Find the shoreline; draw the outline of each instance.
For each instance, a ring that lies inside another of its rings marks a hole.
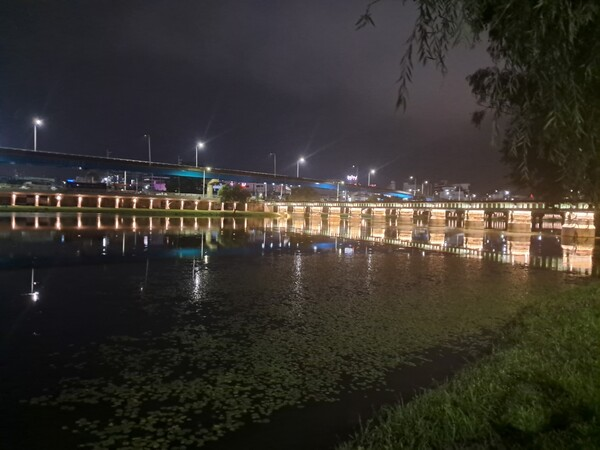
[[[426,391],[405,404],[384,408],[347,442],[339,446],[338,450],[360,449],[435,448],[506,448],[523,447],[532,448],[597,448],[600,431],[600,301],[600,283],[594,282],[587,286],[577,288],[539,300],[536,304],[523,310],[512,327],[505,332],[499,343],[491,354],[459,371],[453,379],[437,388]]]

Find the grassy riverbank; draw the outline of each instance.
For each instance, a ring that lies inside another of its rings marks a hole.
[[[71,207],[60,207],[42,206],[38,207],[32,206],[0,206],[0,212],[17,212],[21,213],[25,212],[50,213],[88,213],[115,214],[133,216],[174,217],[211,217],[220,216],[243,217],[278,217],[279,215],[275,213],[237,210],[237,211],[228,210],[224,211],[218,210],[209,210],[150,209],[117,208]]]
[[[504,337],[496,350],[488,357],[462,372],[451,382],[423,394],[405,405],[386,409],[374,420],[367,424],[361,432],[339,449],[459,448],[600,448],[600,284],[581,287],[544,300],[539,304],[526,310]]]

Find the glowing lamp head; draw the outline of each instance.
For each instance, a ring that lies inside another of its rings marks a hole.
[[[205,146],[204,142],[199,141],[198,143],[197,141],[196,148],[199,149],[203,149]]]
[[[42,120],[38,118],[34,118],[33,122],[35,126],[41,126],[43,125],[43,121]]]

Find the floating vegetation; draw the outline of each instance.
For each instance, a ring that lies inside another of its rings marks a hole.
[[[150,279],[141,297],[131,294],[139,280],[129,279],[121,290],[129,293],[127,315],[133,323],[146,325],[141,332],[110,337],[47,357],[64,378],[45,393],[28,401],[34,408],[56,408],[80,416],[64,424],[62,432],[76,434],[83,448],[154,448],[167,449],[198,448],[250,423],[265,423],[276,410],[319,402],[335,402],[343,392],[385,387],[385,376],[402,365],[419,365],[426,350],[435,347],[467,349],[485,344],[486,337],[513,318],[515,313],[533,297],[528,292],[541,293],[542,282],[556,290],[558,274],[542,272],[537,273],[486,262],[436,256],[410,258],[403,253],[371,253],[348,258],[336,254],[310,255],[286,253],[264,257],[219,257],[192,273],[192,261],[182,260],[153,262]]]

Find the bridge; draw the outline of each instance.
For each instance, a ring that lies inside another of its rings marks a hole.
[[[5,207],[16,209],[20,207],[70,211],[114,212],[118,209],[124,213],[134,214],[139,211],[180,212],[191,214],[204,211],[243,211],[268,213],[285,218],[294,216],[311,218],[336,217],[347,219],[393,220],[401,224],[408,224],[435,228],[445,227],[486,230],[491,229],[520,233],[551,231],[560,233],[566,237],[594,237],[596,233],[595,211],[589,203],[568,203],[548,204],[544,202],[478,201],[423,202],[415,201],[389,202],[286,202],[282,201],[237,203],[225,204],[217,198],[202,198],[198,196],[154,195],[142,195],[131,192],[111,192],[93,193],[71,192],[14,192],[0,192],[0,208]]]
[[[324,180],[248,171],[200,166],[194,166],[148,161],[52,152],[0,147],[0,164],[19,165],[29,165],[62,168],[70,168],[78,171],[83,170],[93,170],[126,173],[137,173],[151,175],[155,177],[175,177],[192,178],[205,180],[207,178],[240,183],[265,183],[269,185],[300,185],[330,191],[339,191],[341,183],[344,190],[354,191],[358,190],[374,194],[380,194],[401,199],[412,198],[412,194],[403,191],[350,185],[345,185],[339,180]]]

